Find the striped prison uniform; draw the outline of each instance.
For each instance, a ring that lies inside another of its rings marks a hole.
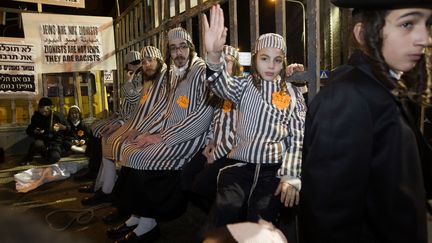
[[[151,134],[160,133],[163,141],[143,148],[128,144],[125,145],[121,155],[120,163],[128,167],[139,170],[180,170],[183,164],[189,162],[193,156],[204,144],[207,132],[211,123],[213,115],[213,108],[207,104],[208,94],[205,79],[206,66],[203,60],[199,58],[195,55],[191,62],[191,68],[184,79],[180,78],[184,75],[177,75],[171,70],[171,83],[175,89],[171,92],[170,99],[164,114],[160,120],[156,121],[148,131]]]
[[[92,124],[91,128],[92,134],[96,137],[101,137],[100,131],[106,126],[110,126],[116,124],[122,124],[130,118],[136,107],[139,101],[141,94],[142,87],[142,82],[141,67],[135,74],[131,82],[124,83],[121,89],[124,98],[119,111],[112,116],[109,117],[96,122]]]
[[[213,153],[214,162],[215,161],[227,155],[230,151],[233,146],[234,142],[235,129],[235,125],[237,121],[237,108],[235,104],[228,100],[222,100],[215,109],[214,116],[207,138],[208,141],[207,144],[211,142],[214,146]]]
[[[235,145],[227,157],[233,159],[249,163],[272,164],[280,164],[280,168],[277,173],[277,177],[283,177],[294,184],[300,184],[300,178],[302,154],[302,149],[304,125],[306,110],[306,106],[302,95],[295,86],[287,83],[288,92],[291,99],[290,105],[284,109],[280,109],[272,104],[272,93],[280,91],[280,78],[276,81],[271,82],[260,79],[261,87],[260,91],[255,87],[252,81],[253,79],[251,75],[244,77],[230,77],[227,73],[223,65],[219,72],[208,71],[208,80],[212,85],[212,91],[221,98],[230,100],[238,106],[238,112],[235,141]]]
[[[238,112],[234,145],[227,157],[224,167],[220,168],[217,177],[217,192],[216,199],[210,211],[209,220],[206,226],[207,230],[228,224],[243,221],[256,221],[261,218],[276,224],[281,204],[280,200],[274,194],[281,179],[300,189],[300,175],[303,135],[306,109],[302,94],[291,84],[287,83],[288,94],[280,99],[280,92],[281,82],[286,82],[279,77],[274,81],[259,80],[259,90],[253,83],[253,76],[241,77],[230,77],[223,66],[215,73],[208,68],[207,76],[213,92],[221,98],[230,100],[237,105]],[[240,212],[247,208],[245,216]]]
[[[159,75],[155,79],[146,94],[142,94],[137,106],[130,119],[125,122],[125,124],[107,138],[103,143],[103,157],[109,159],[117,161],[119,158],[120,152],[123,144],[122,135],[131,130],[136,130],[144,133],[148,127],[159,118],[166,106],[167,100],[165,76],[167,68],[165,64],[164,64]]]

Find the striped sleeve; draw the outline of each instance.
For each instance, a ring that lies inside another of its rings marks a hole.
[[[292,179],[299,180],[301,171],[302,154],[303,144],[304,131],[306,112],[306,105],[303,96],[296,87],[293,87],[297,99],[295,108],[290,119],[290,123],[289,128],[290,130],[288,140],[289,147],[288,145],[286,157],[283,161],[282,165],[278,172],[278,176],[288,181]]]
[[[207,80],[210,84],[211,90],[220,98],[229,100],[236,104],[239,104],[241,99],[242,94],[246,86],[247,82],[243,82],[244,77],[234,77],[230,76],[226,70],[226,65],[224,61],[218,71],[207,71]],[[207,69],[209,70],[213,69],[208,66],[207,65]]]

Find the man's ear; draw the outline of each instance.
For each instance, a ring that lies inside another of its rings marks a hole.
[[[364,31],[363,24],[360,22],[356,24],[355,25],[353,29],[353,33],[356,40],[360,45],[362,45],[364,44],[364,40],[363,29]]]

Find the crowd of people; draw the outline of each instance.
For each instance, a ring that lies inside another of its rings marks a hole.
[[[248,242],[253,238],[258,242],[287,242],[278,229],[282,208],[296,209],[298,204],[300,242],[427,242],[427,198],[431,198],[432,151],[423,138],[411,114],[412,99],[407,95],[411,87],[421,83],[410,74],[425,71],[417,65],[424,60],[423,49],[431,46],[432,0],[333,0],[336,6],[353,9],[353,32],[356,49],[348,63],[334,70],[328,84],[307,107],[301,90],[286,79],[295,71],[304,71],[303,65],[287,63],[287,46],[283,37],[272,32],[259,36],[252,51],[250,75],[242,75],[237,48],[225,45],[227,34],[223,12],[219,5],[212,6],[209,17],[203,16],[205,60],[198,56],[191,37],[185,29],[179,27],[168,30],[165,60],[158,47],[145,46],[139,52],[133,51],[126,55],[127,77],[122,88],[124,98],[119,112],[86,128],[79,107],[71,106],[67,119],[52,109],[52,101],[42,98],[27,130],[28,135],[35,138],[26,160],[30,160],[34,154],[41,153],[49,163],[54,163],[69,150],[90,156],[89,172],[83,177],[94,180],[94,184],[79,189],[94,194],[81,200],[83,205],[94,205],[112,201],[118,210],[103,219],[121,224],[107,230],[108,237],[118,242],[150,242],[160,237],[159,221],[176,219],[185,212],[189,200],[208,214],[208,219],[196,237],[199,242]]]

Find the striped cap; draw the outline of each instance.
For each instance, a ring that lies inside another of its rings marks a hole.
[[[139,60],[140,62],[141,56],[140,58],[140,53],[136,51],[130,51],[125,57],[125,64],[129,64],[133,62]]]
[[[233,47],[228,45],[224,45],[223,49],[224,53],[224,54],[233,56],[238,62],[239,59],[239,54],[236,48]]]
[[[179,38],[183,39],[187,41],[191,44],[192,44],[192,39],[188,32],[184,29],[181,27],[177,27],[172,29],[168,32],[168,40],[178,39]]]
[[[154,58],[158,59],[163,62],[163,58],[161,53],[159,49],[153,46],[146,46],[141,49],[141,58]]]
[[[255,45],[255,49],[253,54],[255,54],[260,50],[264,48],[276,48],[282,50],[283,54],[286,55],[286,44],[284,38],[280,35],[273,33],[268,33],[260,36],[257,40]]]

